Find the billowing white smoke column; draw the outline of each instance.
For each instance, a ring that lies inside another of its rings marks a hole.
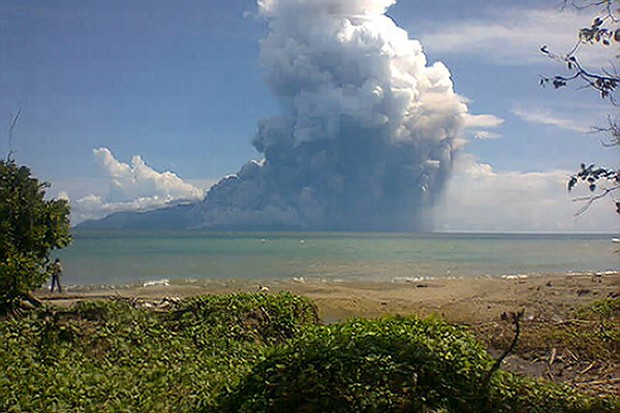
[[[261,61],[268,85],[282,103],[284,115],[260,121],[253,144],[264,157],[264,161],[247,163],[237,175],[223,179],[209,193],[205,201],[205,227],[219,227],[360,230],[407,230],[423,228],[422,212],[441,191],[451,168],[454,143],[467,119],[467,108],[461,97],[454,93],[449,71],[441,62],[428,66],[421,45],[384,14],[396,0],[258,0],[259,14],[268,22],[270,34],[261,44]]]

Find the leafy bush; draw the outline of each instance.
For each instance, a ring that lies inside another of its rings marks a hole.
[[[29,168],[17,165],[14,161],[0,161],[0,312],[15,305],[17,301],[29,295],[30,291],[41,286],[49,276],[49,272],[45,265],[49,260],[49,251],[67,246],[71,240],[69,232],[69,206],[66,200],[44,200],[45,190],[49,185],[41,182],[31,176]]]
[[[616,412],[619,406],[617,400],[608,398],[594,399],[583,396],[568,387],[526,379],[501,371],[493,376],[487,387],[487,380],[492,361],[485,350],[463,329],[451,326],[434,319],[424,320],[413,318],[387,318],[374,321],[353,320],[346,323],[308,329],[304,335],[273,351],[261,362],[233,389],[221,397],[221,403],[216,411],[229,412],[438,412],[467,413],[492,412],[501,413],[560,412],[565,413]]]
[[[291,338],[300,332],[302,327],[308,324],[315,324],[319,321],[316,307],[307,299],[287,293],[281,293],[277,295],[255,294],[243,293],[223,296],[213,295],[196,297],[182,303],[179,309],[172,313],[171,320],[176,321],[178,328],[191,336],[196,343],[204,344],[204,338],[220,337],[235,340],[246,340],[253,341],[259,344],[271,344],[280,343]]]
[[[348,322],[310,330],[284,348],[275,351],[264,361],[257,365],[236,390],[223,397],[222,412],[354,412],[426,411],[443,408],[448,411],[469,412],[479,411],[484,399],[480,391],[492,360],[476,341],[461,329],[435,320],[421,320],[413,318],[389,318],[376,321],[353,320]]]
[[[244,294],[238,296],[198,297],[180,305],[177,312],[163,313],[134,308],[129,302],[82,302],[66,310],[47,307],[34,311],[23,317],[6,319],[0,322],[0,412],[47,412],[60,411],[83,412],[192,412],[199,408],[214,409],[216,396],[226,388],[233,385],[261,359],[268,348],[260,342],[271,342],[273,338],[292,333],[315,318],[314,306],[305,299],[286,294],[272,296]],[[273,327],[263,326],[264,334],[257,334],[248,324],[244,334],[237,324],[257,304],[263,307],[274,323]],[[200,331],[200,340],[195,340],[196,331]],[[236,334],[221,334],[232,330]],[[281,318],[282,322],[275,323],[275,318]]]

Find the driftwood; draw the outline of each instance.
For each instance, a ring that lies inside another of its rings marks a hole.
[[[23,295],[23,299],[20,303],[20,307],[24,308],[29,309],[30,306],[36,308],[42,307],[44,303],[43,302],[43,301],[38,298],[30,293],[28,293]]]

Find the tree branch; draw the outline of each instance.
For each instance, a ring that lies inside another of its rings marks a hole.
[[[523,309],[517,312],[503,313],[501,315],[501,320],[505,321],[511,318],[515,331],[513,339],[510,345],[496,360],[492,367],[487,373],[483,383],[483,388],[487,394],[487,410],[491,412],[491,400],[489,390],[492,377],[499,369],[503,360],[511,353],[513,352],[517,345],[520,334],[520,323],[524,315],[525,310]]]
[[[8,136],[8,150],[6,158],[6,161],[9,162],[12,160],[12,156],[14,152],[12,145],[13,136],[13,132],[16,126],[19,121],[21,114],[21,107],[19,107],[17,112],[16,114],[12,116],[12,119],[9,127]]]
[[[542,85],[550,83],[557,89],[566,86],[568,82],[578,79],[584,80],[586,86],[598,91],[603,99],[609,99],[615,106],[617,103],[614,94],[620,82],[620,76],[612,63],[613,70],[602,69],[602,73],[596,73],[586,69],[578,60],[576,55],[583,44],[590,44],[599,43],[609,47],[613,42],[620,42],[620,30],[613,6],[614,0],[590,0],[572,1],[564,0],[562,4],[562,10],[570,4],[578,10],[594,7],[603,7],[593,21],[590,27],[579,29],[579,37],[572,49],[563,55],[557,55],[550,52],[547,45],[541,46],[541,52],[554,60],[566,63],[568,70],[576,72],[569,76],[558,75],[551,77],[544,77],[540,80]]]
[[[591,206],[594,202],[605,197],[606,196],[619,189],[620,189],[620,186],[616,186],[612,188],[605,188],[601,193],[587,197],[575,198],[571,200],[574,202],[578,202],[587,201],[585,205],[577,211],[574,215],[576,217],[581,215],[585,213]]]

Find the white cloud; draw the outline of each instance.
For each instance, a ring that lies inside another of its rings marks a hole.
[[[497,10],[481,18],[433,26],[428,34],[422,35],[421,39],[426,48],[434,54],[472,55],[497,64],[510,64],[525,65],[543,63],[550,60],[540,52],[541,45],[548,44],[549,50],[557,54],[567,53],[576,43],[579,29],[590,25],[594,10],[578,12],[570,8],[563,11],[553,7],[548,9],[531,9],[517,8]],[[582,61],[593,67],[603,67],[616,59],[617,49],[594,45],[583,47],[579,53]]]
[[[122,211],[136,211],[153,209],[177,203],[200,200],[204,197],[204,189],[183,180],[171,171],[159,172],[148,166],[138,154],[132,158],[131,164],[124,163],[117,160],[108,148],[98,148],[93,151],[94,156],[104,173],[107,186],[107,192],[101,193],[91,193],[72,202],[72,223],[76,224],[87,219],[97,219],[112,213]],[[62,195],[68,199],[69,195],[64,191]],[[203,184],[210,183],[204,180]]]
[[[469,114],[464,115],[466,128],[493,128],[501,126],[504,122],[504,120],[496,116],[487,114],[483,115],[474,115],[467,113]]]
[[[478,162],[470,155],[464,155],[457,160],[453,177],[448,186],[444,199],[435,212],[437,228],[442,230],[537,231],[620,231],[620,221],[610,200],[603,199],[594,204],[586,214],[575,218],[575,214],[583,204],[571,201],[574,195],[567,192],[566,183],[571,171],[521,172],[495,172],[490,165]]]
[[[467,113],[463,116],[465,129],[477,129],[473,131],[473,136],[475,139],[486,140],[500,139],[503,135],[485,130],[480,130],[482,129],[499,128],[504,122],[504,120],[496,116],[487,114],[481,115],[475,115]]]
[[[110,180],[109,197],[110,201],[119,201],[126,202],[137,198],[148,197],[156,197],[169,200],[182,199],[194,199],[203,198],[203,190],[185,182],[171,171],[157,172],[146,164],[139,155],[133,156],[130,165],[117,160],[108,148],[100,148],[93,151],[96,160]]]
[[[512,113],[527,122],[551,126],[566,130],[582,133],[592,132],[592,122],[590,122],[587,117],[582,116],[584,115],[570,117],[558,115],[553,113],[548,109],[534,108],[524,108],[518,107],[512,109]]]
[[[501,138],[502,136],[503,135],[487,131],[481,131],[475,131],[473,136],[477,139],[482,140],[492,140]]]

